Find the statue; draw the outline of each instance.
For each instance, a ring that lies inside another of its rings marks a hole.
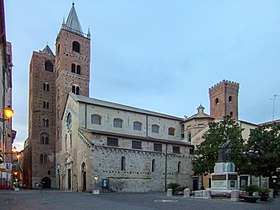
[[[218,152],[218,162],[225,162],[230,160],[231,147],[231,143],[230,140],[227,140],[226,142],[221,145],[220,146]]]

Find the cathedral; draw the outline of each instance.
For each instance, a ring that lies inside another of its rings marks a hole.
[[[238,99],[239,83],[224,80],[209,89],[210,103],[210,115],[206,114],[202,105],[198,106],[198,113],[188,118],[182,118],[156,112],[100,100],[89,97],[90,63],[90,33],[84,34],[73,3],[67,19],[63,22],[56,39],[55,54],[48,45],[38,52],[33,52],[30,64],[29,99],[29,121],[28,138],[25,143],[24,152],[24,176],[23,184],[28,188],[38,188],[42,183],[44,188],[50,188],[71,191],[81,191],[90,192],[96,189],[104,191],[133,192],[160,191],[166,190],[169,183],[177,183],[195,190],[199,188],[198,177],[194,176],[191,163],[194,151],[194,144],[201,141],[201,136],[208,128],[208,123],[215,119],[220,119],[227,114],[238,120]]]

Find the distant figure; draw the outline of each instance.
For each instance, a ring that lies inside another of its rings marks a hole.
[[[226,142],[221,145],[220,146],[218,152],[218,162],[225,162],[230,160],[231,147],[231,143],[230,140],[227,140]]]
[[[43,182],[40,182],[39,187],[40,185],[40,193],[41,193],[45,183],[45,181],[41,181]]]

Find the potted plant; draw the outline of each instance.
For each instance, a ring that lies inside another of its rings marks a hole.
[[[247,202],[256,203],[256,202],[259,198],[259,196],[253,196],[253,193],[258,191],[259,190],[258,186],[254,185],[247,185],[249,186],[245,186],[244,189],[248,194],[249,195],[245,195],[241,197]]]
[[[260,200],[263,201],[267,201],[267,200],[269,196],[270,189],[266,188],[260,188],[259,190],[260,196]]]
[[[248,185],[244,187],[244,189],[248,194],[249,196],[253,196],[254,191],[255,192],[258,192],[259,190],[258,186],[254,185]]]

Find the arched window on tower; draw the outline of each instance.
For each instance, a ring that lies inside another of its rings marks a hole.
[[[71,66],[71,71],[72,73],[76,73],[76,66],[77,65],[73,64]]]
[[[215,101],[216,106],[219,102],[219,99],[217,97],[215,100]]]
[[[43,118],[43,127],[47,128],[48,126],[49,128],[49,120],[45,118]]]
[[[48,158],[46,154],[40,154],[40,163],[43,164],[47,164],[47,162]]]
[[[43,134],[41,135],[40,144],[48,145],[49,143],[49,138],[47,134]]]
[[[49,84],[45,82],[44,84],[43,82],[43,91],[49,91]]]
[[[76,41],[75,40],[72,44],[72,50],[76,52],[80,53],[80,44]]]
[[[232,102],[232,96],[229,96],[229,102]]]
[[[74,85],[72,87],[72,93],[75,93],[73,94],[79,95],[80,90],[79,87],[80,86]]]
[[[77,69],[76,73],[79,74],[81,74],[81,66],[79,65],[77,65]]]
[[[53,72],[53,66],[52,62],[48,60],[48,61],[45,62],[45,71],[48,71]]]

